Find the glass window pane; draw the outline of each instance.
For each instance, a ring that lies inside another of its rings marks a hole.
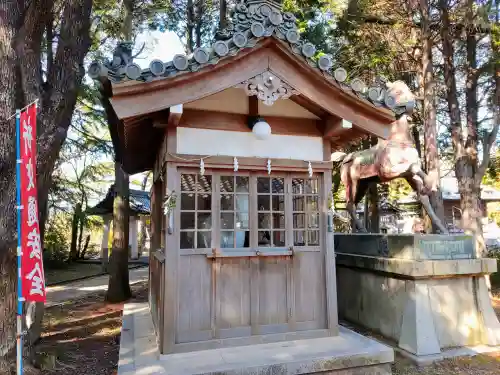
[[[273,195],[272,198],[272,210],[275,211],[285,211],[285,199],[284,195]]]
[[[273,229],[284,229],[285,227],[285,215],[283,214],[274,214],[274,213],[272,214],[273,218]]]
[[[236,192],[241,193],[248,193],[249,191],[249,177],[245,176],[236,176]]]
[[[197,213],[198,218],[197,229],[211,229],[212,225],[211,213],[210,212],[208,213]]]
[[[257,199],[258,211],[270,211],[270,196],[268,195],[258,195]]]
[[[260,193],[270,193],[270,178],[266,177],[258,177],[257,180],[257,192]]]
[[[283,194],[284,192],[284,178],[278,177],[276,178],[272,178],[272,193],[275,194]]]
[[[307,234],[307,241],[309,246],[319,246],[319,233],[321,232],[314,230],[316,231],[308,231]]]
[[[305,181],[305,193],[310,194],[318,194],[319,190],[318,191],[319,186],[319,182],[317,178],[313,178],[315,179],[310,179]]]
[[[293,214],[293,228],[296,228],[301,229],[305,228],[305,214]]]
[[[211,210],[211,205],[212,195],[210,194],[202,193],[198,193],[197,198],[198,196],[198,205],[197,209],[200,210],[204,210],[208,211]]]
[[[306,245],[305,240],[305,235],[304,231],[294,231],[294,245],[297,246],[304,246]]]
[[[221,229],[234,229],[234,213],[222,213],[221,216]]]
[[[195,213],[193,212],[181,212],[181,224],[180,229],[194,229],[195,227]]]
[[[247,194],[236,194],[235,197],[235,209],[239,211],[248,212],[249,212],[249,195]]]
[[[221,176],[220,179],[220,189],[221,193],[229,193],[234,192],[234,176]]]
[[[248,213],[236,212],[236,219],[235,228],[238,229],[248,229],[249,227],[249,215]]]
[[[181,190],[184,191],[194,192],[195,190],[195,185],[196,175],[192,174],[182,174],[181,177]]]
[[[235,242],[235,247],[238,248],[248,248],[249,246],[249,242],[250,232],[248,231],[236,231],[235,236],[236,244]]]
[[[180,248],[183,249],[193,249],[195,244],[194,243],[194,238],[195,232],[185,232],[181,231],[180,234]]]
[[[205,175],[201,176],[198,176],[198,182],[197,186],[198,190],[196,191],[205,192],[212,192],[212,176],[210,175]]]
[[[262,214],[263,213],[259,213],[258,216],[258,228],[261,229],[270,229],[271,227],[271,221],[270,214],[266,213]]]
[[[306,198],[307,202],[307,211],[311,212],[312,211],[319,211],[319,197],[317,196],[309,196]]]
[[[304,179],[292,179],[292,193],[295,194],[304,194]]]
[[[293,203],[293,211],[305,211],[305,197],[301,196],[294,196],[292,197]]]
[[[195,194],[193,193],[182,193],[181,196],[181,210],[195,210]]]
[[[209,231],[198,231],[197,234],[197,248],[211,248],[211,232]]]
[[[224,194],[226,195],[221,195],[221,210],[224,211],[229,211],[234,210],[234,195],[230,194]]]
[[[309,216],[309,220],[308,227],[311,228],[319,228],[319,214],[317,213],[313,214],[310,214]]]
[[[234,248],[234,232],[230,231],[222,231],[221,234],[221,248]]]
[[[269,231],[259,231],[258,234],[258,246],[261,247],[270,247],[271,245],[271,236],[270,238],[271,232]]]
[[[285,245],[285,231],[273,231],[273,245],[275,246],[284,247]]]

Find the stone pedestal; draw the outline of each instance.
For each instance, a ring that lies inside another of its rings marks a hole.
[[[496,272],[497,266],[495,259],[473,259],[475,252],[471,236],[413,236],[381,235],[350,235],[355,245],[347,246],[349,239],[345,234],[335,243],[342,248],[336,248],[339,317],[343,319],[381,334],[418,361],[425,362],[428,357],[435,359],[443,358],[448,349],[500,345],[500,324],[491,305],[484,276]]]

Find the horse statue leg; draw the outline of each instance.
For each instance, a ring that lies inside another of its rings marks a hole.
[[[412,174],[411,178],[407,178],[408,182],[412,188],[417,194],[422,205],[429,216],[433,224],[444,234],[448,234],[449,232],[445,226],[435,212],[431,204],[428,196],[430,192],[436,189],[435,182],[432,182],[430,178],[421,170],[419,166],[413,166],[410,170],[411,174]]]
[[[346,209],[351,217],[351,221],[352,231],[357,231],[366,233],[367,231],[362,222],[357,216],[356,211],[356,205],[359,201],[355,200],[359,197],[360,192],[359,189],[360,184],[360,180],[352,178],[352,174],[350,172],[351,163],[345,163],[341,168],[341,178],[346,190]]]

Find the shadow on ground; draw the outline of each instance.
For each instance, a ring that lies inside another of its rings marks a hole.
[[[42,375],[115,375],[118,357],[123,304],[111,304],[104,302],[104,292],[99,292],[70,303],[49,308],[45,311],[43,335],[36,348],[37,356],[37,361],[42,368]],[[142,282],[132,286],[133,296],[132,301],[147,302],[147,282]]]

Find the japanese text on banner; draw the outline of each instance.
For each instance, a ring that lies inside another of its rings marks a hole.
[[[31,105],[27,110],[21,113],[20,124],[21,139],[20,144],[21,168],[21,204],[23,208],[21,212],[22,259],[21,264],[22,286],[22,295],[26,301],[45,302],[46,298],[45,289],[45,282],[43,264],[43,255],[41,243],[39,222],[38,217],[38,209],[36,175],[36,105]]]

